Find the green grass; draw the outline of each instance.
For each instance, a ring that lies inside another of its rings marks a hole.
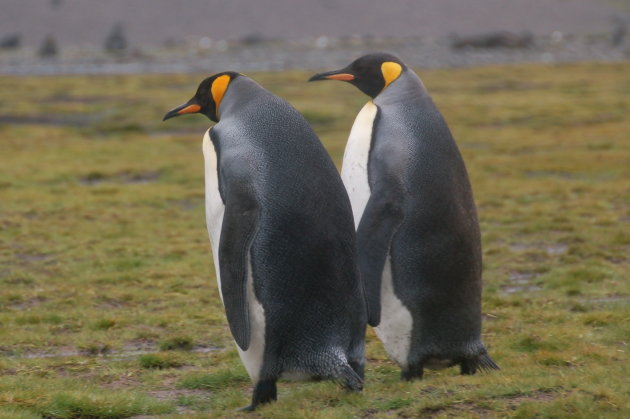
[[[160,344],[160,350],[184,350],[188,351],[193,349],[193,342],[192,338],[185,336],[177,336],[169,338]]]
[[[196,374],[183,377],[178,384],[179,388],[196,389],[208,389],[217,391],[235,384],[247,382],[249,381],[247,374],[240,371],[236,372],[234,368],[229,370],[217,371],[211,374]]]
[[[141,367],[147,369],[160,369],[175,368],[183,366],[183,363],[180,361],[181,357],[177,355],[170,353],[164,353],[160,354],[144,354],[139,357],[139,362]]]
[[[233,345],[216,288],[204,218],[201,137],[210,121],[192,116],[161,123],[162,114],[191,97],[203,75],[32,77],[0,77],[0,129],[0,418],[118,418],[148,415],[199,417],[248,416],[234,410],[249,403],[250,382]],[[404,383],[372,331],[368,331],[366,385],[363,394],[347,394],[334,383],[280,383],[278,402],[261,408],[253,417],[296,418],[401,417],[628,417],[630,413],[629,359],[630,325],[629,235],[630,207],[630,64],[584,64],[549,66],[531,65],[424,71],[419,73],[448,121],[466,161],[479,209],[484,244],[484,339],[502,371],[468,377],[458,376],[456,369],[426,372],[423,382]],[[264,86],[286,98],[308,117],[338,165],[353,118],[366,100],[355,88],[339,83],[305,83],[309,73],[251,74]]]

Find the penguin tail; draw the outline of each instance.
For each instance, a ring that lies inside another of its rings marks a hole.
[[[347,362],[345,365],[341,366],[341,370],[338,379],[343,385],[346,390],[356,392],[360,392],[363,388],[363,381],[361,378]]]
[[[336,350],[329,354],[325,362],[320,362],[318,366],[312,370],[321,378],[331,380],[342,385],[347,391],[360,392],[363,388],[363,364],[352,366],[356,363],[348,361],[345,353],[340,350]]]
[[[487,353],[484,353],[479,356],[477,360],[477,367],[483,371],[486,372],[492,370],[500,370],[500,368],[490,357]]]

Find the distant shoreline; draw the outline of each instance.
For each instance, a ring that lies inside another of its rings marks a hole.
[[[466,67],[527,62],[552,63],[595,61],[630,61],[630,35],[619,44],[614,45],[609,34],[591,35],[570,35],[555,33],[550,36],[535,36],[528,47],[454,47],[455,42],[452,37],[433,38],[423,37],[389,38],[359,37],[336,39],[322,37],[297,41],[268,41],[232,42],[208,47],[198,44],[182,44],[170,47],[131,47],[117,54],[108,54],[97,48],[76,48],[60,49],[59,54],[51,58],[40,58],[34,48],[24,48],[17,50],[0,50],[0,74],[7,75],[135,74],[142,73],[207,73],[229,69],[241,71],[265,71],[314,70],[345,65],[352,58],[371,51],[386,51],[396,53],[412,66],[423,68],[441,68]]]

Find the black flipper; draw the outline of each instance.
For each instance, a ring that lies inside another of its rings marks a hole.
[[[256,230],[258,213],[256,200],[246,181],[242,181],[237,177],[233,177],[227,186],[226,201],[219,248],[219,259],[221,283],[221,290],[227,318],[231,332],[238,346],[243,350],[247,350],[250,343],[250,328],[246,286],[248,273],[249,250]]]
[[[359,251],[359,266],[366,296],[368,312],[368,324],[374,327],[380,323],[380,302],[381,280],[386,259],[388,255],[392,238],[403,219],[402,198],[403,194],[399,192],[398,188],[392,188],[390,183],[389,187],[385,185],[379,188],[373,188],[371,195],[363,214],[357,230],[357,243]]]

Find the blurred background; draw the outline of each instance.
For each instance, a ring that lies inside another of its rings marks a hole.
[[[411,65],[427,67],[463,66],[508,62],[557,62],[595,60],[622,60],[630,57],[630,43],[627,38],[630,9],[630,0],[388,0],[229,0],[2,0],[0,16],[0,73],[29,74],[104,72],[149,72],[216,71],[230,68],[244,71],[324,68],[339,65],[364,52],[384,49],[399,53]]]

